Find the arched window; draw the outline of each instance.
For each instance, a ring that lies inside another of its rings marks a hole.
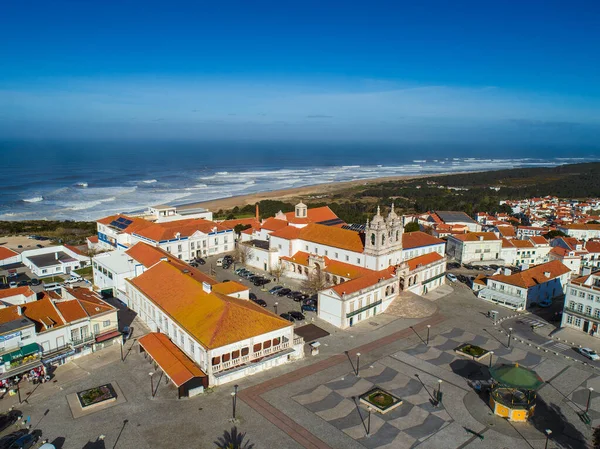
[[[396,239],[394,240],[399,241],[399,235],[400,233],[398,229],[396,232]]]
[[[374,246],[376,241],[376,237],[374,233],[372,233],[371,236],[371,245],[373,245]]]
[[[384,245],[385,243],[385,234],[382,234],[381,239],[381,244]]]

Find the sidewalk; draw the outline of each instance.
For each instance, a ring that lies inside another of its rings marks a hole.
[[[558,328],[551,325],[547,325],[534,331],[539,334],[554,340],[565,342],[570,345],[577,347],[588,347],[600,352],[600,339],[583,333],[570,328]]]

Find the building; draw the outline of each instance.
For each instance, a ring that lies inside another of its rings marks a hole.
[[[584,248],[586,252],[582,257],[582,267],[589,268],[593,270],[600,269],[600,240],[589,240],[585,242]]]
[[[570,270],[558,261],[551,261],[513,274],[507,268],[504,273],[491,276],[486,279],[486,287],[478,291],[478,298],[488,301],[516,310],[524,310],[543,301],[551,300],[562,295],[570,277]]]
[[[549,227],[526,226],[517,226],[516,234],[518,239],[524,239],[535,236],[542,236],[550,231]]]
[[[600,271],[595,271],[590,274],[573,279],[567,286],[561,325],[563,327],[572,328],[596,337],[600,336],[599,330],[600,322]]]
[[[192,271],[170,261],[161,261],[140,275],[127,281],[127,294],[131,302],[130,306],[153,332],[164,334],[169,337],[160,343],[166,345],[171,353],[177,353],[175,346],[203,372],[194,377],[200,378],[194,388],[223,384],[303,357],[303,340],[295,336],[293,324],[248,300],[235,298],[222,293],[218,284],[210,285]],[[168,366],[160,365],[168,377],[173,378]],[[155,355],[148,353],[160,364]],[[189,390],[183,393],[191,395]]]
[[[588,256],[588,252],[585,246],[585,242],[580,241],[573,237],[557,237],[551,241],[551,249],[549,253],[549,258],[552,260],[558,260],[571,269],[573,276],[579,276],[580,274],[583,260]]]
[[[570,237],[573,237],[579,240],[597,239],[600,238],[600,224],[589,224],[571,224],[561,225],[557,227],[558,230],[566,234]]]
[[[74,247],[64,246],[55,246],[23,251],[21,254],[23,264],[37,277],[46,277],[56,275],[68,275],[74,270],[87,266],[90,262],[90,258],[78,251],[75,251]]]
[[[20,287],[12,288],[8,289],[0,290],[0,303],[5,306],[10,305],[20,305],[32,302],[37,300],[37,294],[28,286],[24,286]]]
[[[189,219],[203,219],[212,222],[213,216],[212,212],[200,207],[198,207],[193,204],[181,205],[177,206],[165,205],[158,205],[149,207],[147,211],[142,215],[145,219],[158,222],[175,221]]]
[[[502,239],[497,236],[492,232],[471,232],[466,234],[449,236],[446,245],[446,254],[461,264],[470,263],[480,263],[501,262]]]
[[[21,255],[18,253],[6,247],[0,246],[0,266],[5,266],[20,263],[21,261]]]
[[[479,232],[483,230],[481,224],[476,221],[464,212],[458,211],[437,211],[429,214],[428,222],[432,223],[442,223],[448,225],[463,225],[467,227],[469,232]]]

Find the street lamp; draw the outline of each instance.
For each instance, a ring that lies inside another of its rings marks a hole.
[[[490,351],[490,354],[489,367],[493,366],[492,365],[493,358],[494,352],[495,351]]]
[[[589,393],[586,408],[585,413],[588,413],[589,408],[591,400],[592,392],[595,390],[591,387],[589,387]]]
[[[429,345],[430,335],[430,331],[431,325],[427,325],[427,346]]]
[[[359,366],[361,353],[357,353],[356,355],[357,357],[356,374],[356,376],[359,376]]]
[[[152,398],[153,398],[155,394],[154,393],[153,375],[153,374],[154,373],[150,372],[149,375],[151,383],[151,394]]]
[[[234,422],[236,418],[236,399],[237,395],[236,391],[232,391],[234,392],[231,392],[232,400],[233,411],[232,412],[232,418]]]
[[[371,417],[371,407],[367,407],[368,413],[367,430],[367,435],[365,436],[369,437],[370,435]]]
[[[278,302],[275,302],[274,305],[275,313],[277,316],[277,312]]]
[[[438,379],[438,392],[437,397],[438,403],[440,403],[442,402],[441,387],[443,381],[440,379]]]
[[[549,438],[552,433],[552,430],[548,429],[545,429],[546,436],[545,449],[546,449],[548,448],[548,444]]]
[[[507,348],[510,348],[510,343],[512,335],[512,332],[513,328],[509,328],[509,329],[508,341]]]

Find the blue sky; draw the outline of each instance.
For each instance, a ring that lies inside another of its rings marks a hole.
[[[470,1],[388,2],[184,2],[120,1],[96,2],[4,1],[0,33],[0,138],[43,138],[270,139],[487,142],[491,139],[514,143],[563,143],[596,147],[600,137],[600,4],[595,1],[515,1],[493,2]]]

